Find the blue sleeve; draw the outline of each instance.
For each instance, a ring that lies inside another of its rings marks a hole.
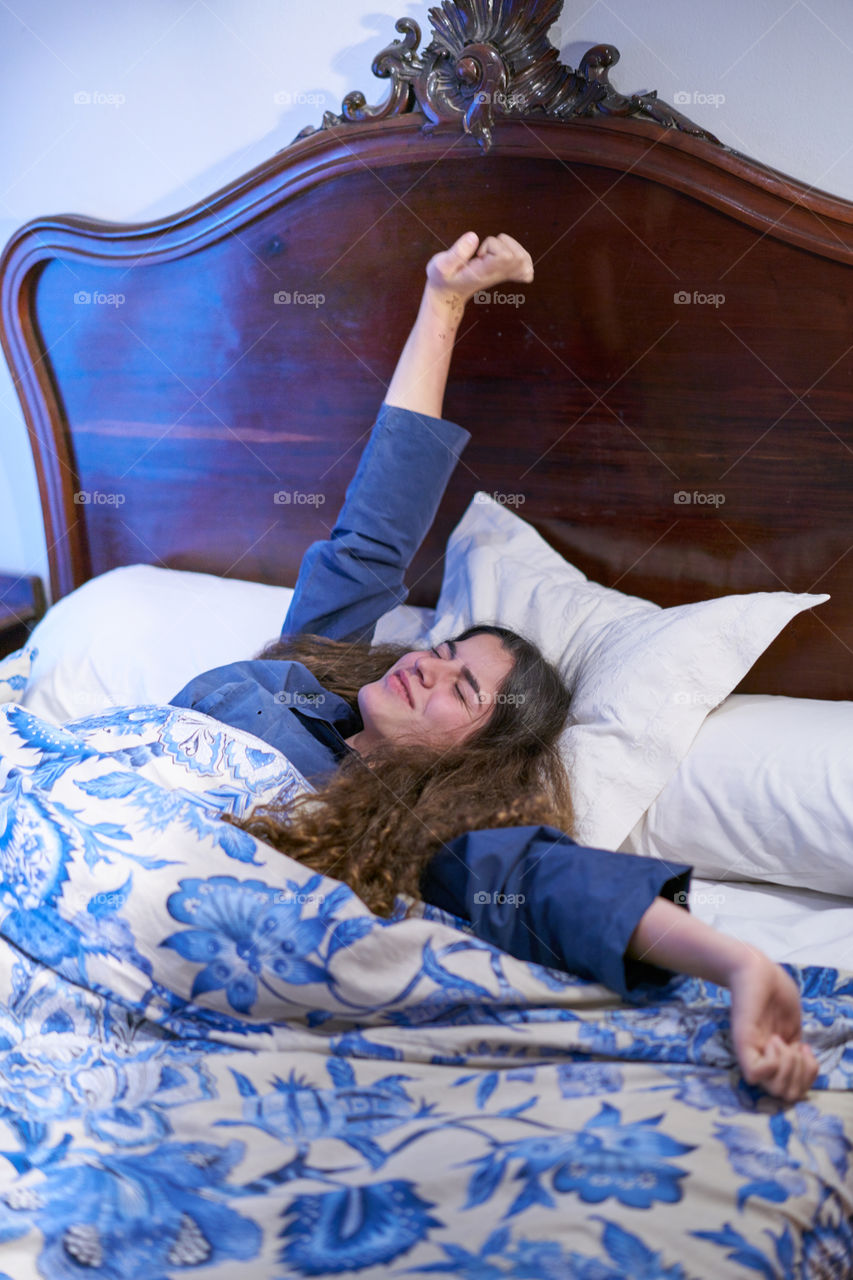
[[[403,583],[404,574],[433,521],[446,485],[470,434],[450,421],[383,404],[329,540],[313,543],[304,556],[293,596],[281,634],[312,633],[335,639],[370,639],[379,617],[407,598],[408,592]]]
[[[420,887],[424,900],[471,922],[476,935],[514,956],[597,980],[623,996],[638,982],[664,982],[671,978],[669,971],[625,957],[628,940],[648,907],[660,894],[685,906],[692,868],[682,864],[665,864],[655,859],[579,846],[561,831],[544,825],[474,831],[453,839],[438,852],[426,868]]]

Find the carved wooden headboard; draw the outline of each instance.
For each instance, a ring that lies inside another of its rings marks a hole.
[[[617,51],[598,45],[572,70],[546,38],[560,1],[490,4],[483,0],[447,1],[431,13],[433,39],[421,52],[418,25],[406,18],[373,65],[391,89],[379,108],[351,93],[337,114],[207,200],[159,222],[130,226],[68,216],[37,218],[14,235],[2,258],[2,338],[32,437],[44,513],[54,598],[112,566],[145,562],[289,584],[310,541],[327,534],[416,309],[427,258],[467,229],[508,232],[530,247],[536,267],[535,284],[467,309],[444,412],[474,432],[430,538],[412,568],[412,603],[435,601],[445,538],[477,487],[523,499],[520,512],[590,577],[665,605],[751,590],[830,591],[832,602],[795,620],[750,674],[743,689],[824,697],[853,697],[853,556],[851,391],[853,387],[853,207],[736,154],[651,94],[623,97],[608,82]]]

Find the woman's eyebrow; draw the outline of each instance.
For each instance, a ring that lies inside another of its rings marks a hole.
[[[480,686],[469,667],[463,666],[461,673],[472,688],[479,699],[480,693]],[[456,644],[452,639],[446,642],[449,649],[451,659],[455,658],[456,654]]]

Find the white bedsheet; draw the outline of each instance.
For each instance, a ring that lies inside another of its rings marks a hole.
[[[719,882],[693,878],[689,902],[692,913],[705,922],[764,951],[774,960],[802,965],[822,965],[853,971],[853,899],[802,889],[755,882]]]

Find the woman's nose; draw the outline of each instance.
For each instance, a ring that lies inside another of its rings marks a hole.
[[[416,674],[422,683],[431,687],[443,677],[452,678],[456,675],[454,670],[455,664],[450,660],[443,659],[431,653],[420,654],[414,665]]]
[[[435,674],[433,668],[436,662],[434,655],[422,654],[415,661],[413,665],[415,675],[422,685],[430,685],[434,682]]]

